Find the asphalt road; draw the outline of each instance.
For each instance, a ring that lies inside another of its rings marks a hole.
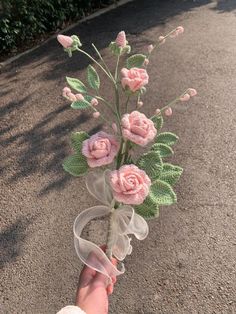
[[[135,51],[142,51],[160,35],[179,25],[185,26],[185,33],[182,37],[168,41],[153,57],[149,69],[151,82],[144,100],[144,112],[151,115],[157,107],[165,104],[186,87],[195,87],[199,94],[187,110],[176,110],[171,118],[167,119],[165,129],[175,132],[181,137],[172,162],[182,165],[185,171],[177,186],[178,205],[161,209],[160,218],[149,222],[150,234],[144,242],[133,241],[133,254],[126,259],[126,274],[119,278],[110,301],[110,313],[135,314],[221,314],[236,314],[236,246],[235,187],[236,167],[235,163],[236,115],[236,1],[156,1],[140,1],[133,2],[78,26],[68,33],[79,34],[86,49],[91,41],[97,44],[108,63],[112,64],[112,59],[106,47],[119,30],[125,30]],[[56,41],[52,40],[38,49],[3,69],[0,76],[1,152],[0,158],[1,230],[1,314],[37,314],[54,313],[63,306],[73,302],[81,264],[76,255],[73,246],[72,224],[77,214],[82,210],[96,203],[85,190],[84,179],[73,179],[62,171],[61,162],[69,152],[69,133],[82,128],[93,133],[97,128],[96,122],[88,115],[73,111],[60,95],[65,83],[65,75],[85,78],[87,62],[85,58],[77,55],[69,60]],[[95,232],[100,237],[103,233],[95,223],[88,228],[87,236],[93,236]],[[104,85],[103,90],[111,97],[109,86]]]

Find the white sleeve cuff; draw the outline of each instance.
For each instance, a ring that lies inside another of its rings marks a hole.
[[[85,312],[78,307],[73,305],[68,305],[70,306],[67,306],[63,308],[58,312],[56,313],[59,314],[86,314]]]

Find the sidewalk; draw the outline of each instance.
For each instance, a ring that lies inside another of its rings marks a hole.
[[[133,240],[133,253],[125,261],[126,273],[118,281],[111,299],[110,314],[211,314],[236,314],[236,283],[235,268],[236,250],[235,185],[236,91],[235,87],[236,69],[236,17],[236,5],[234,1],[179,1],[139,0],[127,4],[77,26],[68,34],[78,34],[87,50],[93,41],[101,50],[107,62],[111,65],[112,57],[106,47],[120,30],[125,30],[135,51],[142,51],[160,35],[179,25],[186,27],[184,35],[176,39],[170,40],[155,53],[151,62],[156,67],[149,66],[150,83],[144,102],[144,112],[149,115],[187,87],[195,87],[199,94],[187,111],[177,111],[166,121],[165,128],[178,134],[181,140],[175,149],[176,153],[172,161],[183,166],[185,171],[177,186],[178,205],[161,209],[160,218],[149,222],[150,232],[148,239],[141,242]],[[64,305],[73,303],[75,290],[81,266],[73,247],[72,225],[77,213],[97,202],[88,198],[83,179],[74,179],[64,173],[60,163],[69,152],[69,135],[74,130],[84,129],[92,133],[97,129],[96,121],[86,114],[75,113],[61,96],[61,91],[65,84],[65,75],[85,78],[88,62],[82,55],[75,55],[69,60],[54,39],[0,71],[0,113],[1,121],[0,142],[2,146],[0,159],[1,241],[1,302],[4,314],[53,314]],[[88,233],[101,232],[95,223],[89,227]],[[109,93],[109,87],[104,86],[104,92]]]

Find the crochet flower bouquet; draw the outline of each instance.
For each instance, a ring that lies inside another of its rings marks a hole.
[[[115,41],[110,43],[109,47],[116,60],[116,67],[113,74],[109,68],[94,44],[92,45],[98,58],[96,60],[81,48],[81,43],[78,37],[74,35],[70,37],[58,34],[58,40],[71,57],[75,50],[85,55],[92,61],[94,66],[89,65],[87,69],[87,85],[76,78],[66,77],[69,87],[63,88],[63,96],[71,102],[71,107],[75,110],[91,110],[94,118],[102,119],[110,129],[109,133],[102,131],[90,136],[84,131],[76,132],[71,135],[71,141],[74,153],[65,160],[63,164],[64,170],[75,176],[86,176],[86,185],[90,194],[99,201],[99,205],[84,210],[76,218],[74,224],[74,240],[76,252],[81,260],[90,267],[110,278],[124,272],[123,264],[117,269],[111,262],[112,255],[121,262],[132,250],[129,235],[134,235],[137,239],[142,240],[148,235],[148,226],[145,219],[158,217],[159,207],[174,204],[177,199],[173,187],[182,173],[182,168],[166,162],[166,158],[173,154],[173,146],[179,138],[171,132],[160,132],[163,125],[163,116],[171,116],[173,106],[180,101],[188,101],[191,97],[196,95],[196,90],[190,88],[185,91],[177,98],[161,109],[157,109],[151,118],[140,112],[143,103],[141,99],[145,93],[149,78],[147,71],[149,60],[154,50],[164,43],[167,38],[175,37],[184,31],[183,27],[179,26],[165,36],[160,36],[156,44],[148,46],[146,54],[136,54],[129,56],[131,49],[127,42],[125,32],[120,32]],[[94,243],[81,237],[83,229],[93,218],[109,218],[106,248],[105,252]],[[114,103],[100,94],[100,78],[97,69],[104,72],[114,89]],[[103,114],[104,110],[109,111],[110,119],[106,120]],[[146,152],[141,154],[139,147],[145,148]]]

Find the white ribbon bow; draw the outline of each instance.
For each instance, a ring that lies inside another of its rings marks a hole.
[[[106,216],[112,212],[112,235],[113,239],[112,252],[117,259],[121,261],[132,252],[132,247],[130,243],[131,239],[127,234],[133,234],[138,240],[142,240],[146,238],[148,234],[148,226],[146,221],[139,215],[135,213],[134,209],[130,206],[124,205],[114,210],[113,208],[114,202],[112,192],[107,179],[110,172],[111,171],[107,170],[103,173],[90,173],[86,179],[86,186],[91,195],[104,204],[86,209],[79,214],[75,220],[73,229],[74,235],[74,241],[76,253],[84,264],[110,278],[124,273],[124,266],[120,271],[115,267],[100,247],[90,241],[86,240],[81,237],[82,230],[87,224],[87,223],[96,218]]]

